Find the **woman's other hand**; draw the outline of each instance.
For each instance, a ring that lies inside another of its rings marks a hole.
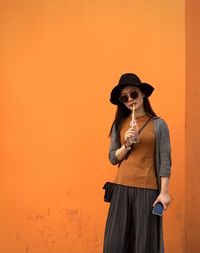
[[[169,193],[160,193],[159,195],[153,204],[154,207],[158,202],[161,202],[162,203],[164,207],[164,211],[166,211],[169,206],[171,201],[171,197],[170,197]]]

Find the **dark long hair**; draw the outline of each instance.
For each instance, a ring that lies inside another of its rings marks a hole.
[[[116,131],[118,135],[119,133],[121,124],[123,120],[124,119],[128,117],[132,112],[132,111],[127,108],[124,104],[121,103],[117,105],[117,110],[115,116],[115,118],[113,122],[109,133],[109,138],[111,135],[112,129],[115,124]],[[154,112],[152,108],[149,100],[148,97],[144,97],[143,99],[143,103],[144,109],[147,115],[152,117],[153,116],[157,117],[156,113]]]

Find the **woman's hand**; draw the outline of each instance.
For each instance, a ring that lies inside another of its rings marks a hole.
[[[164,211],[166,211],[170,204],[171,200],[170,195],[167,193],[160,193],[159,195],[153,204],[154,207],[158,202],[161,202],[162,203],[164,207]]]
[[[130,147],[134,142],[134,140],[137,133],[137,131],[132,128],[129,128],[125,133],[125,141]]]

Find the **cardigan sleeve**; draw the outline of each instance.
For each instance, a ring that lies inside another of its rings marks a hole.
[[[162,122],[160,126],[160,151],[159,149],[160,157],[160,165],[159,176],[165,176],[170,177],[171,171],[171,148],[170,141],[169,130],[167,125],[163,119]]]
[[[118,164],[119,162],[120,164],[120,160],[117,159],[116,154],[116,150],[120,148],[121,146],[119,139],[117,135],[117,133],[115,125],[113,125],[111,133],[110,141],[109,156],[108,154],[110,162],[114,165]]]

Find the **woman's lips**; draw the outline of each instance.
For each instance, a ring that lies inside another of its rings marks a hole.
[[[136,106],[136,102],[134,102],[128,105],[131,107],[133,107],[133,105]]]

